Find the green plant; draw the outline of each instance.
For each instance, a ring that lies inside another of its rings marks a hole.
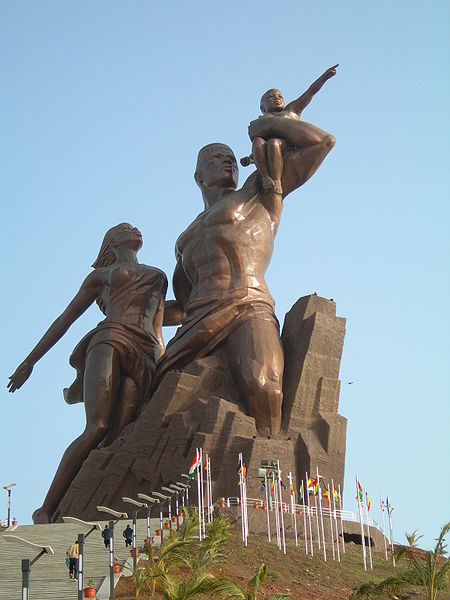
[[[87,587],[95,587],[95,581],[92,577],[88,579],[87,583]]]
[[[450,530],[450,522],[447,522],[442,528],[434,549],[426,552],[423,560],[417,555],[417,551],[414,546],[399,546],[394,553],[398,560],[405,559],[408,567],[395,576],[384,580],[379,583],[369,582],[363,584],[349,597],[353,599],[396,594],[400,589],[409,584],[420,585],[425,588],[427,600],[436,600],[438,591],[446,585],[450,563],[448,559],[443,558],[446,551],[445,537]],[[444,562],[439,569],[437,564],[438,558]]]
[[[148,569],[136,567],[138,568],[132,570],[131,576],[133,580],[135,586],[135,590],[136,598],[137,599],[146,586],[148,588],[151,578],[151,574],[146,570]]]
[[[267,566],[261,563],[255,575],[248,583],[245,589],[227,578],[214,579],[209,583],[208,592],[218,596],[221,596],[229,600],[257,600],[258,588],[260,583],[263,581],[267,574]],[[287,600],[292,598],[291,594],[273,594],[265,600]]]
[[[418,528],[411,533],[412,534],[405,533],[405,537],[406,537],[410,547],[414,548],[417,547],[417,544],[419,540],[423,537],[423,535],[417,536]]]

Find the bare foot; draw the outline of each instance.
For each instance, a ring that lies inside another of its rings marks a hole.
[[[266,176],[261,178],[262,182],[262,186],[264,190],[268,190],[273,189],[275,184],[272,178],[268,176]]]
[[[46,524],[50,523],[49,515],[44,511],[42,507],[35,510],[32,516],[33,523],[36,524]]]

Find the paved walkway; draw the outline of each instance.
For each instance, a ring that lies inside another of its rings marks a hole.
[[[44,555],[31,567],[30,578],[30,600],[62,600],[77,599],[77,581],[69,579],[68,572],[65,562],[65,554],[68,547],[77,539],[78,533],[87,533],[79,525],[62,523],[47,525],[27,525],[11,528],[0,535],[0,600],[21,600],[21,561],[25,558],[33,559],[38,553],[31,548],[3,540],[3,534],[16,535],[37,544],[52,546],[55,555]],[[85,541],[84,552],[84,586],[90,578],[94,578],[97,590],[105,578],[109,578],[109,552],[106,548],[99,532],[93,531]],[[121,564],[130,556],[130,550],[125,548],[122,532],[128,522],[132,524],[131,520],[119,522],[115,527],[115,555]],[[146,535],[146,519],[137,519],[137,544],[141,546]],[[159,519],[151,519],[151,530],[154,536],[155,527],[159,527]],[[104,526],[107,522],[99,521]]]

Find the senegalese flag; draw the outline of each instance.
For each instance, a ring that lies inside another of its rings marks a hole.
[[[366,500],[367,510],[370,511],[370,507],[371,505],[369,496],[366,490]]]
[[[323,497],[327,499],[328,505],[330,505],[330,496],[328,490],[325,490],[324,494],[323,492]]]
[[[188,474],[191,479],[193,479],[197,472],[200,465],[200,452],[197,450],[190,468]]]
[[[355,498],[361,502],[363,501],[363,490],[361,486],[359,481],[357,481],[357,487],[358,489],[357,494],[357,498]]]
[[[291,478],[290,491],[291,496],[294,496],[294,486]]]
[[[335,488],[334,490],[334,498],[335,502],[339,503],[339,495]]]

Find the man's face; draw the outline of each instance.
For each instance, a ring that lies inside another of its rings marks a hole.
[[[198,170],[198,175],[201,182],[206,188],[217,187],[232,187],[234,190],[237,186],[238,180],[238,168],[235,156],[232,151],[222,147],[217,147],[216,149],[212,148],[210,152],[203,158]]]
[[[285,109],[285,102],[282,93],[277,89],[270,89],[262,96],[261,101],[261,109],[263,113],[267,113],[276,112]]]

